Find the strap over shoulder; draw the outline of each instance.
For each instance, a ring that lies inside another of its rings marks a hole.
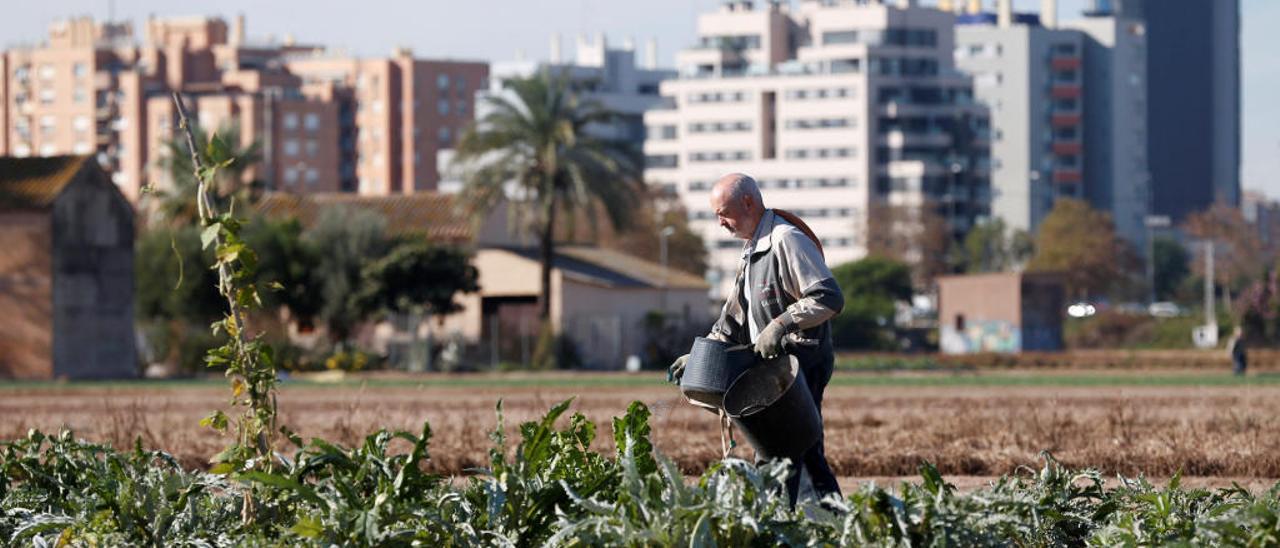
[[[774,208],[774,213],[799,229],[814,242],[820,253],[825,258],[822,245],[819,239],[806,223],[794,214],[785,210]]]

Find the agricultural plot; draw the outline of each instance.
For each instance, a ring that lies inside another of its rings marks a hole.
[[[1080,469],[1090,465],[1121,472],[1257,475],[1274,474],[1275,430],[1276,387],[1159,388],[834,386],[827,400],[829,453],[842,476],[917,474],[918,481],[885,488],[846,479],[844,500],[791,507],[778,495],[783,468],[772,464],[758,468],[739,458],[720,460],[713,417],[677,402],[671,388],[647,383],[625,386],[597,383],[589,388],[547,385],[501,388],[394,386],[286,387],[281,394],[281,418],[313,441],[292,440],[271,470],[225,475],[188,469],[222,444],[191,425],[220,399],[217,386],[5,389],[0,411],[7,419],[0,449],[0,539],[19,545],[434,545],[567,546],[594,545],[963,545],[967,546],[1165,544],[1272,546],[1280,543],[1280,489],[1184,488],[1179,474],[1159,486],[1140,479],[1105,480],[1106,473]],[[944,477],[954,473],[1009,474],[971,492],[958,492]],[[80,436],[113,442],[118,448],[17,429],[76,427]],[[182,462],[147,446],[179,452]],[[1042,448],[1063,456],[1061,461],[1038,453]],[[256,518],[244,519],[251,500]]]
[[[824,401],[828,456],[839,477],[914,476],[919,462],[929,460],[945,475],[996,476],[1013,473],[1021,466],[1037,466],[1043,450],[1070,467],[1093,467],[1104,473],[1168,477],[1180,471],[1184,476],[1280,479],[1280,385],[1263,382],[1204,386],[1199,373],[1163,376],[1074,372],[1034,376],[1023,373],[952,376],[836,375]],[[497,401],[503,400],[510,435],[515,435],[515,424],[539,417],[556,402],[575,397],[572,408],[598,424],[606,424],[632,401],[643,401],[652,411],[653,444],[688,474],[699,474],[720,456],[720,433],[714,416],[683,403],[674,388],[651,378],[610,375],[564,377],[466,377],[427,382],[371,382],[367,385],[285,385],[280,394],[281,421],[302,435],[354,446],[370,432],[382,428],[415,431],[427,420],[435,433],[429,471],[455,476],[488,462]],[[212,409],[225,407],[225,388],[219,383],[164,385],[128,385],[12,388],[0,391],[0,439],[18,438],[34,427],[50,433],[67,426],[82,437],[126,450],[139,437],[144,447],[167,450],[188,468],[207,468],[207,459],[225,446],[227,440],[195,424]],[[602,438],[591,448],[607,454],[611,442]],[[740,446],[734,455],[750,459],[750,450]]]

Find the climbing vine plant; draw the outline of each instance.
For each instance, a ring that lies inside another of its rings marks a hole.
[[[211,195],[217,172],[230,166],[236,159],[229,157],[230,146],[216,133],[204,147],[204,155],[199,152],[185,105],[180,95],[174,92],[173,97],[179,116],[179,128],[185,135],[198,185],[195,198],[200,222],[202,247],[213,251],[218,291],[227,301],[227,312],[211,326],[215,336],[223,337],[224,344],[209,351],[205,359],[208,366],[224,369],[230,384],[233,419],[219,409],[203,419],[200,424],[224,433],[234,429],[234,442],[214,457],[211,472],[239,476],[260,472],[271,472],[274,467],[273,433],[277,430],[276,371],[272,346],[246,332],[245,319],[249,311],[262,306],[259,290],[254,281],[258,257],[240,236],[244,223],[234,215],[234,204],[225,212],[218,211]],[[242,517],[247,522],[254,520],[254,504],[252,490],[245,490]],[[286,428],[279,429],[292,437]],[[270,284],[278,290],[279,284]]]

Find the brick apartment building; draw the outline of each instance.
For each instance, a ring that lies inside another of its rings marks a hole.
[[[388,58],[356,58],[314,46],[252,42],[246,39],[243,15],[230,24],[217,17],[147,19],[141,43],[129,23],[100,23],[86,17],[52,23],[44,44],[12,48],[0,54],[0,156],[51,156],[63,154],[93,154],[128,198],[136,201],[140,189],[147,181],[163,185],[167,178],[159,164],[165,142],[173,137],[178,121],[169,93],[180,90],[201,127],[213,131],[233,125],[239,128],[242,144],[260,143],[261,162],[245,176],[263,180],[276,190],[307,193],[341,191],[383,196],[435,189],[440,177],[435,165],[438,150],[450,148],[471,118],[471,97],[487,85],[488,65],[482,62],[421,60],[400,49]]]

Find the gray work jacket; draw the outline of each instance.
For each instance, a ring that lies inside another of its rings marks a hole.
[[[844,298],[816,244],[799,229],[770,210],[766,210],[757,228],[755,239],[744,247],[744,259],[739,268],[734,287],[708,337],[736,344],[752,344],[748,320],[748,309],[753,315],[753,321],[761,330],[772,321],[780,321],[787,332],[783,347],[794,354],[821,350],[831,353],[830,319],[843,308]],[[744,293],[745,272],[750,267],[751,287]],[[754,306],[748,306],[747,298],[754,299]]]

